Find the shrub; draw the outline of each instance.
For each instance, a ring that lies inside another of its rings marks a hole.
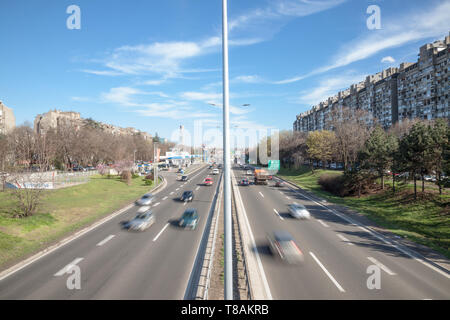
[[[153,180],[147,179],[144,180],[145,184],[145,185],[149,186],[153,184]]]
[[[133,173],[132,175],[132,179],[135,179],[140,177],[139,174]]]
[[[321,175],[318,182],[322,189],[331,193],[338,196],[343,197],[349,194],[349,190],[346,186],[346,178],[342,175],[325,174]]]

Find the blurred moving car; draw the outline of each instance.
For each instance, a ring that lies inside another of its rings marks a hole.
[[[131,220],[124,223],[123,222],[123,226],[125,229],[137,231],[143,231],[150,227],[155,221],[155,218],[153,213],[150,209],[150,207],[141,207],[136,216]],[[140,210],[143,209],[145,210]]]
[[[214,170],[213,168],[212,174],[214,175],[218,175],[219,173],[219,171],[216,167]]]
[[[284,183],[281,181],[277,181],[274,186],[276,187],[280,187],[284,186]]]
[[[218,169],[222,169],[222,164],[218,164]]]
[[[179,221],[179,226],[183,228],[189,228],[193,230],[195,229],[198,223],[199,218],[197,210],[193,208],[188,208],[190,209],[186,209]]]
[[[290,264],[296,264],[304,262],[304,256],[302,252],[295,242],[292,236],[288,232],[284,231],[276,231],[271,235],[267,237],[269,242],[269,246],[272,254],[280,258],[284,261]]]
[[[178,173],[184,174],[184,170],[181,168],[179,168],[177,172]]]
[[[183,181],[188,181],[188,176],[184,175],[183,175],[180,180]]]
[[[151,193],[147,193],[149,194],[146,194],[136,201],[135,204],[139,206],[149,206],[153,201],[154,197]]]
[[[239,184],[239,185],[244,186],[249,186],[249,182],[247,178],[246,180],[245,178],[241,180]]]
[[[184,191],[180,199],[181,201],[185,201],[185,202],[189,201],[193,201],[194,197],[194,195],[193,191]]]
[[[247,170],[246,174],[249,175],[253,175],[253,172],[251,170]]]
[[[204,183],[204,185],[209,186],[213,184],[213,182],[212,178],[205,178]]]
[[[304,205],[300,204],[289,204],[288,207],[289,212],[292,217],[298,219],[308,219],[310,218],[310,214],[309,212]]]

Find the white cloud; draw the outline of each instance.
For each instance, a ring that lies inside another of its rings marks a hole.
[[[222,94],[220,93],[213,93],[195,92],[184,92],[180,94],[182,98],[190,100],[195,100],[208,102],[209,101],[214,101],[222,98]]]
[[[393,57],[389,56],[385,56],[387,57],[383,57],[381,61],[381,63],[394,63],[396,61]]]
[[[115,71],[107,70],[98,70],[82,69],[84,70],[80,70],[83,72],[96,75],[109,76],[113,76],[124,75],[122,74],[124,73]]]
[[[300,92],[300,96],[295,102],[304,104],[313,105],[325,100],[332,96],[336,95],[340,91],[348,88],[350,85],[358,83],[365,79],[366,75],[360,74],[357,75],[349,73],[341,76],[333,77],[328,77],[320,81],[319,85],[315,87]]]
[[[260,83],[265,81],[260,77],[256,75],[242,75],[234,78],[233,81],[237,82],[252,83]]]
[[[384,22],[383,30],[371,31],[360,38],[345,44],[344,48],[335,56],[331,63],[322,67],[316,69],[306,74],[276,82],[278,84],[290,83],[305,79],[305,78],[332,70],[370,57],[384,50],[397,47],[415,41],[431,38],[442,37],[447,34],[450,29],[450,19],[448,19],[448,12],[450,12],[450,1],[445,1],[426,12],[422,11],[413,13],[405,13],[402,17],[397,17],[391,21]]]

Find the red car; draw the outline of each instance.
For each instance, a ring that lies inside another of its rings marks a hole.
[[[206,178],[204,181],[204,185],[208,186],[213,184],[213,180],[210,178]]]
[[[244,186],[249,186],[249,182],[248,179],[242,179],[239,184],[239,185]]]

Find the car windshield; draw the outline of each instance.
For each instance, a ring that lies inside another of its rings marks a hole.
[[[139,219],[144,219],[148,218],[151,214],[150,212],[146,212],[146,213],[139,214],[134,218]]]
[[[275,240],[279,242],[284,242],[293,240],[292,236],[287,232],[275,232],[274,235]]]
[[[193,210],[188,211],[184,212],[183,217],[186,218],[195,218],[197,216],[197,212]]]
[[[291,204],[291,208],[294,210],[301,210],[306,209],[305,206],[296,204],[292,205]]]
[[[145,195],[141,198],[143,199],[147,199],[152,197],[152,195]]]

